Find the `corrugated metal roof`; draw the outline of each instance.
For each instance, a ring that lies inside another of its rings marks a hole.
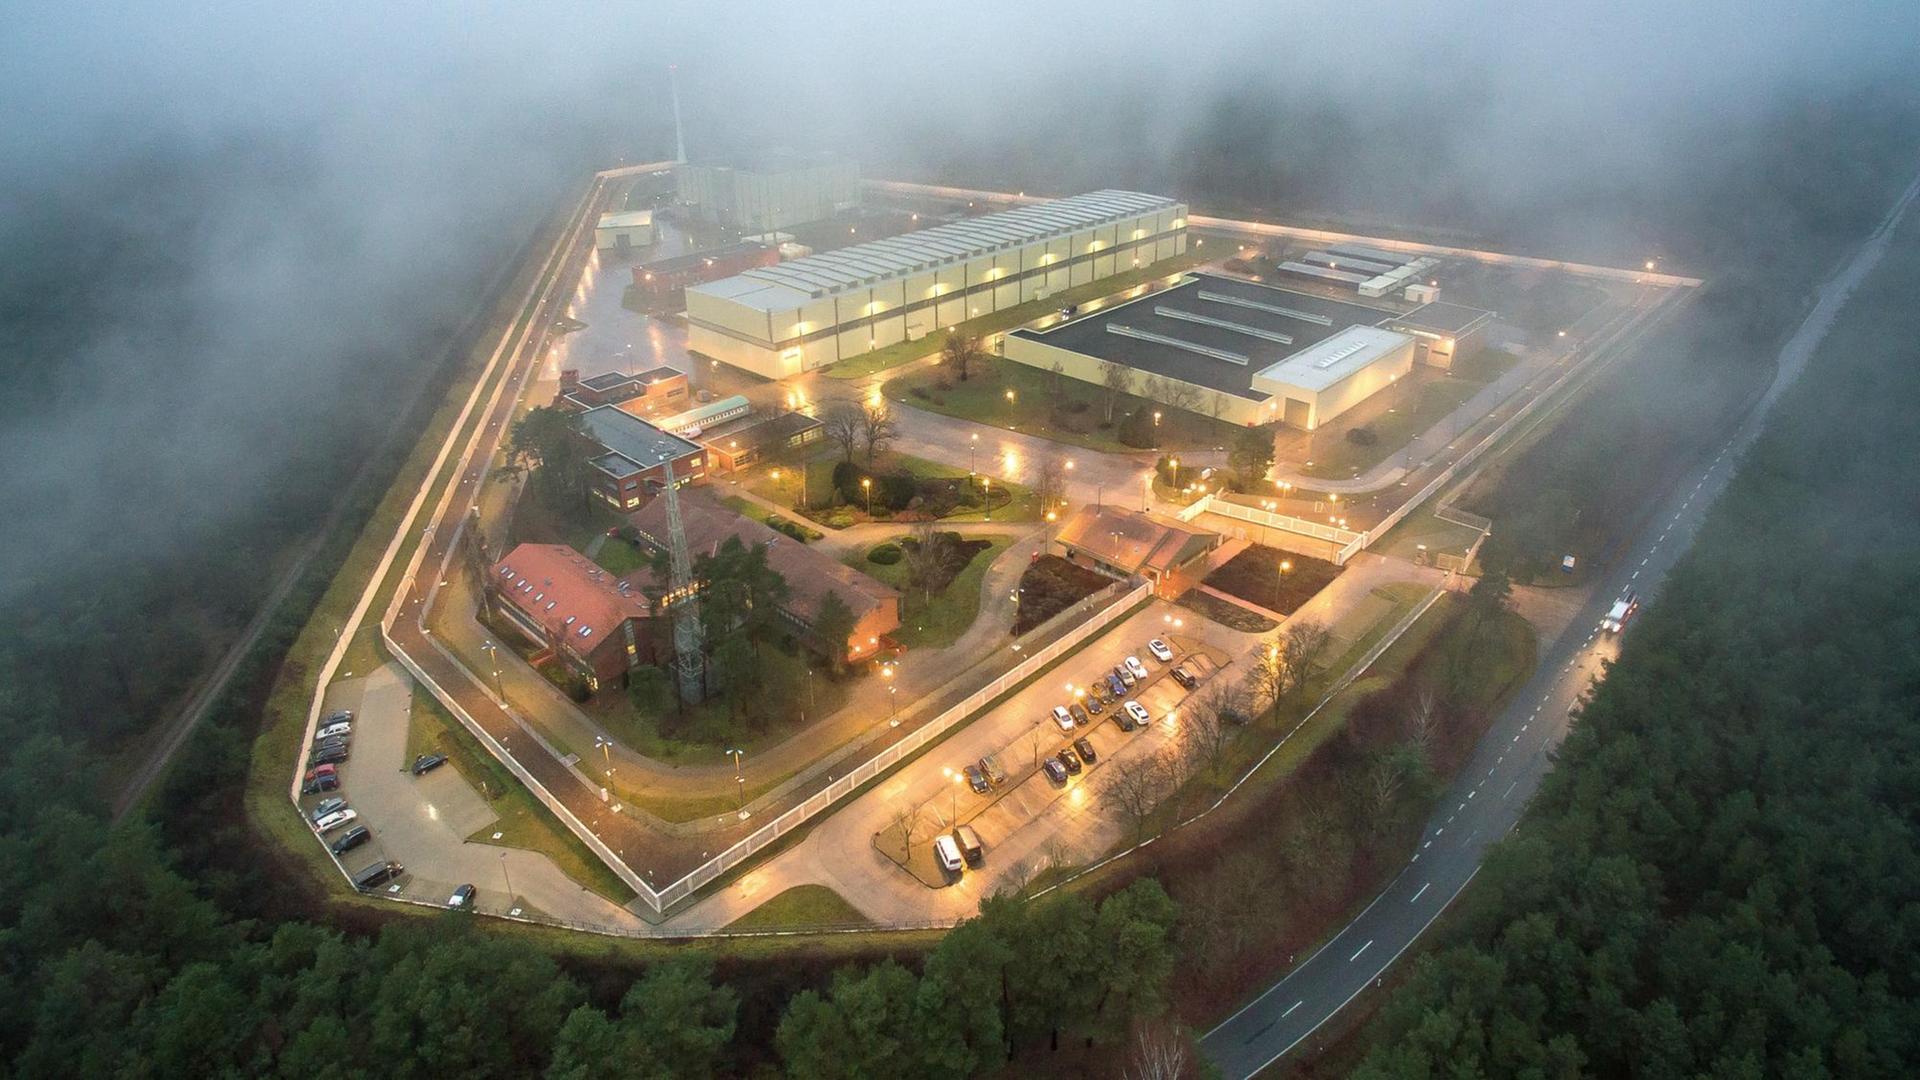
[[[1107,223],[1176,207],[1176,199],[1122,190],[1104,190],[941,225],[929,229],[810,256],[773,266],[753,269],[731,278],[693,288],[767,311],[796,306],[811,299],[995,253]]]

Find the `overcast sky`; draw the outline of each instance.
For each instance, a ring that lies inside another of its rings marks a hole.
[[[777,145],[846,149],[876,172],[930,177],[991,167],[1008,188],[1179,181],[1193,132],[1229,98],[1265,130],[1268,157],[1335,152],[1394,170],[1416,158],[1435,183],[1485,205],[1522,204],[1588,178],[1688,170],[1779,93],[1839,93],[1912,65],[1920,3],[1266,3],[1073,3],[543,5],[228,4],[8,5],[0,61],[0,314],[41,328],[0,336],[13,400],[2,402],[0,565],[38,564],[105,531],[126,547],[166,545],[258,498],[312,435],[287,421],[289,411],[356,434],[392,404],[365,387],[402,379],[430,353],[432,323],[465,310],[492,260],[595,165],[669,153],[663,66],[678,63],[695,157]],[[136,516],[89,489],[102,478],[135,475],[157,487]],[[1353,202],[1346,185],[1325,184],[1306,199]],[[340,387],[354,387],[349,420],[331,421]]]

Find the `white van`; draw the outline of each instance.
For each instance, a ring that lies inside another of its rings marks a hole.
[[[316,832],[323,835],[348,824],[356,820],[358,816],[356,811],[349,809],[342,809],[319,819],[314,825]]]
[[[316,742],[337,736],[350,735],[352,728],[351,721],[339,721],[325,726],[316,731],[315,738]]]
[[[951,877],[956,877],[963,872],[964,861],[958,845],[950,835],[943,834],[934,840],[934,849],[936,858],[943,871]]]

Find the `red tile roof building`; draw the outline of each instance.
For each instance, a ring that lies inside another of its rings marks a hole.
[[[601,683],[620,684],[630,668],[652,660],[644,621],[650,617],[650,604],[635,584],[619,579],[567,545],[520,544],[492,568],[490,582],[496,610],[532,641],[544,646],[598,689]]]

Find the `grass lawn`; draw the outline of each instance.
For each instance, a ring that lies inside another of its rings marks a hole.
[[[617,577],[645,568],[650,563],[637,546],[617,537],[605,537],[592,560],[601,567]]]
[[[1047,554],[1035,561],[1023,573],[1018,586],[1020,611],[1016,619],[1015,633],[1024,633],[1112,583],[1114,579],[1055,555]]]
[[[1238,605],[1197,589],[1190,589],[1177,600],[1178,604],[1217,623],[1244,633],[1265,633],[1280,625],[1273,620]]]
[[[1371,547],[1377,553],[1413,561],[1419,553],[1419,546],[1425,544],[1430,558],[1434,553],[1463,554],[1479,535],[1474,529],[1438,519],[1433,513],[1434,499],[1401,520],[1380,542]]]
[[[724,929],[737,932],[868,927],[872,922],[838,894],[826,886],[807,884],[790,888],[772,897]]]
[[[1300,469],[1303,475],[1342,479],[1367,469],[1402,451],[1412,440],[1443,421],[1445,417],[1517,362],[1517,356],[1489,348],[1448,375],[1424,370],[1419,378],[1407,380],[1384,393],[1393,395],[1386,411],[1364,426],[1377,437],[1371,445],[1360,445],[1346,438],[1351,426],[1337,422],[1325,428],[1323,436],[1315,440],[1313,463]]]
[[[801,523],[799,514],[779,515],[768,510],[760,504],[738,495],[726,495],[721,500],[723,505],[748,518],[769,525],[776,519],[794,522],[802,530],[806,543],[820,539],[824,534]]]
[[[569,878],[620,905],[629,902],[636,894],[570,831],[421,686],[414,686],[407,750],[408,759],[430,751],[447,755],[450,765],[480,792],[499,819],[467,840],[547,853]]]
[[[937,648],[950,645],[970,628],[978,616],[981,598],[981,583],[989,567],[1014,540],[1011,536],[966,536],[964,543],[985,543],[949,582],[928,600],[909,583],[906,559],[888,566],[867,561],[865,549],[842,560],[850,566],[900,590],[903,595],[901,628],[892,635],[908,648]],[[891,543],[899,543],[905,536],[892,538]]]
[[[1028,365],[994,356],[972,379],[942,387],[943,371],[930,367],[901,375],[884,384],[885,395],[913,407],[1103,452],[1136,453],[1141,449],[1123,445],[1116,437],[1119,421],[1143,403],[1164,413],[1159,430],[1162,449],[1177,450],[1226,446],[1239,430],[1239,425],[1162,405],[1132,394],[1119,395],[1115,403],[1112,426],[1106,426],[1106,391],[1101,387],[1062,376],[1059,381],[1059,408],[1055,408],[1054,374]]]
[[[1344,570],[1329,561],[1260,545],[1252,545],[1208,575],[1205,584],[1283,615],[1289,615],[1333,582]]]
[[[622,517],[600,503],[576,503],[558,508],[550,507],[541,499],[530,492],[520,499],[513,512],[513,538],[515,542],[562,543],[584,552],[593,540],[625,522]]]
[[[832,473],[842,457],[837,447],[826,447],[807,461],[782,468],[779,481],[772,479],[772,470],[758,470],[741,482],[749,491],[778,505],[791,506],[800,490],[799,473],[804,468],[804,493],[811,502],[803,517],[834,529],[869,520],[861,503],[839,503],[832,485]],[[993,505],[990,519],[1020,522],[1040,520],[1037,500],[1025,486],[991,478],[989,489]],[[876,473],[902,469],[924,479],[961,478],[969,475],[965,467],[946,465],[910,455],[888,451],[878,454],[872,469]],[[987,510],[963,509],[942,517],[941,521],[989,521]],[[795,510],[795,519],[802,517],[801,511]]]
[[[1014,328],[1053,313],[1070,304],[1077,305],[1121,292],[1138,285],[1184,271],[1208,261],[1205,251],[1192,249],[1187,253],[1156,263],[1149,267],[1112,276],[1033,301],[971,319],[952,328],[930,334],[917,341],[904,341],[841,361],[825,369],[823,373],[836,379],[855,379],[878,373],[940,350],[949,334],[955,331],[971,333],[982,337]]]
[[[624,692],[599,694],[581,707],[623,745],[644,756],[670,765],[718,763],[725,760],[724,750],[731,747],[753,752],[790,736],[797,727],[841,708],[848,695],[847,683],[817,672],[810,675],[805,659],[770,644],[761,649],[760,667],[809,693],[804,721],[770,724],[763,730],[750,730],[731,716],[728,701],[712,698],[687,710],[687,716],[642,714]],[[631,800],[654,810],[640,792]],[[729,790],[722,801],[730,808],[735,794]]]

